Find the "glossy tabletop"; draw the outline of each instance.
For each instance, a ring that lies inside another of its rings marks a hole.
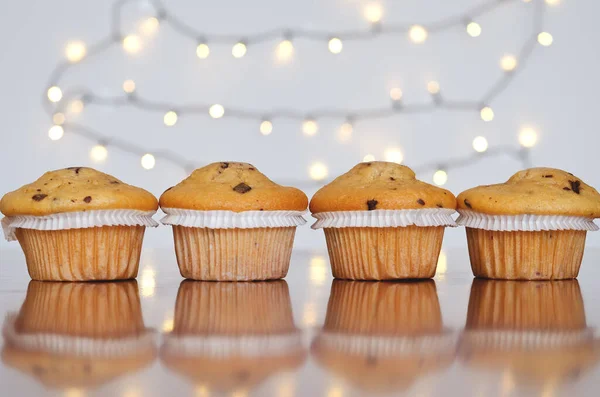
[[[474,280],[470,271],[466,249],[447,250],[441,258],[436,277],[429,281],[392,283],[333,281],[325,252],[294,252],[289,274],[284,281],[249,283],[186,282],[179,276],[173,251],[144,247],[137,281],[94,283],[50,283],[30,282],[19,248],[0,251],[0,313],[3,325],[0,395],[113,396],[320,396],[335,397],[369,395],[438,396],[597,396],[600,389],[600,338],[596,329],[600,324],[600,250],[588,248],[578,281],[536,282],[511,282]]]

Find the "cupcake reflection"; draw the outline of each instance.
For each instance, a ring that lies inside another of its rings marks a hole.
[[[324,326],[314,341],[312,347],[312,354],[321,365],[364,391],[384,393],[408,389],[419,377],[448,368],[455,359],[457,337],[444,328],[434,280],[404,283],[351,281],[334,280],[332,287]]]
[[[144,326],[136,281],[97,283],[70,283],[30,281],[27,291],[26,298],[18,314],[8,315],[4,323],[3,332],[5,343],[2,352],[2,359],[5,364],[31,375],[47,387],[62,389],[71,388],[90,388],[97,387],[122,375],[140,370],[150,364],[156,356],[155,333]]]
[[[245,392],[256,387],[266,379],[278,372],[296,369],[304,362],[306,355],[301,333],[294,325],[290,298],[287,284],[284,280],[265,282],[241,283],[220,283],[185,280],[180,285],[176,302],[173,330],[164,336],[164,343],[161,349],[161,360],[171,370],[187,378],[197,386],[222,392]]]
[[[515,380],[517,386],[549,386],[575,380],[597,363],[600,358],[600,342],[594,338],[593,330],[587,326],[583,301],[577,280],[553,281],[499,281],[475,279],[472,285],[467,318],[467,322],[460,349],[460,358],[468,367],[511,375]]]

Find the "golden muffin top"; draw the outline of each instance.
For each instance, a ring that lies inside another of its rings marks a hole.
[[[579,216],[583,217],[596,218],[600,217],[600,195],[595,189],[588,185],[572,174],[558,169],[548,168],[532,168],[515,173],[507,182],[500,184],[480,186],[462,192],[458,197],[458,208],[471,210],[482,213],[500,215],[516,215],[523,214]]]
[[[339,211],[393,209],[456,208],[456,197],[449,191],[417,180],[413,171],[405,166],[390,162],[368,162],[358,164],[350,170],[316,192],[310,203],[310,209],[312,213]]]
[[[5,216],[26,215],[42,216],[59,213],[92,210],[125,209],[149,211],[158,209],[157,200],[153,195],[144,189],[129,185],[112,176],[87,167],[71,167],[47,172],[34,182],[23,186],[15,191],[5,194],[0,202],[0,210]]]
[[[217,162],[195,170],[190,176],[175,186],[168,189],[162,194],[159,201],[161,208],[173,208],[197,210],[227,210],[237,212],[256,210],[257,211],[288,210],[305,211],[309,202],[307,196],[299,189],[279,185],[269,179],[252,165],[247,163],[231,162]]]

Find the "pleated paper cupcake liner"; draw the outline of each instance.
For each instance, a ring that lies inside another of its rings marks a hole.
[[[326,228],[370,227],[374,228],[393,227],[422,226],[422,227],[443,226],[455,227],[456,225],[452,215],[456,212],[452,209],[438,208],[430,208],[426,209],[384,210],[362,211],[340,211],[316,213],[311,215],[318,220],[312,226],[313,229]]]
[[[263,228],[296,227],[305,224],[306,220],[302,217],[307,211],[250,211],[238,212],[218,210],[212,211],[205,211],[171,208],[161,208],[167,215],[161,219],[162,224],[189,227],[219,229],[231,229],[236,228],[240,229]]]
[[[597,231],[600,228],[594,223],[593,219],[583,217],[571,216],[521,214],[522,215],[493,215],[480,213],[470,210],[462,210],[458,210],[460,215],[456,221],[458,225],[465,226],[469,228],[480,229],[494,231],[542,231],[565,230]]]
[[[556,348],[579,345],[594,340],[594,334],[595,332],[593,328],[585,328],[585,329],[574,331],[501,331],[489,330],[465,331],[462,337],[462,343],[467,344],[471,348],[478,347],[493,350],[535,350],[551,348]]]
[[[151,329],[147,329],[139,335],[120,338],[110,338],[106,339],[83,337],[46,333],[20,333],[16,330],[15,325],[17,317],[16,314],[9,314],[4,322],[3,331],[3,336],[7,342],[25,350],[32,351],[41,351],[54,354],[93,357],[113,357],[128,356],[149,348],[154,348],[156,344],[156,332]]]

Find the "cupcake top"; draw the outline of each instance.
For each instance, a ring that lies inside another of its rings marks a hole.
[[[389,210],[408,209],[443,208],[456,209],[456,198],[450,191],[425,183],[416,179],[415,174],[410,168],[391,162],[368,162],[358,164],[350,170],[316,192],[310,203],[310,209],[312,213],[336,211],[367,211],[385,209]]]
[[[231,162],[217,162],[195,170],[190,176],[175,186],[168,189],[162,194],[159,201],[161,208],[174,208],[206,211],[211,210],[227,210],[235,212],[252,211],[265,211],[286,210],[305,211],[308,204],[308,199],[302,191],[292,187],[285,187],[277,184],[269,179],[252,165],[247,163]]]
[[[471,210],[481,213],[499,215],[517,215],[521,214],[578,216],[592,218],[600,218],[600,195],[595,189],[588,185],[572,174],[558,169],[548,168],[532,168],[515,173],[507,182],[500,184],[480,186],[468,190],[458,195],[458,208],[464,210]]]
[[[0,211],[6,216],[28,215],[39,216],[69,212],[95,210],[124,209],[148,211],[156,211],[158,207],[156,198],[150,193],[143,189],[129,185],[109,175],[88,167],[70,167],[63,169],[47,172],[34,182],[23,186],[15,191],[5,194],[0,202]]]

